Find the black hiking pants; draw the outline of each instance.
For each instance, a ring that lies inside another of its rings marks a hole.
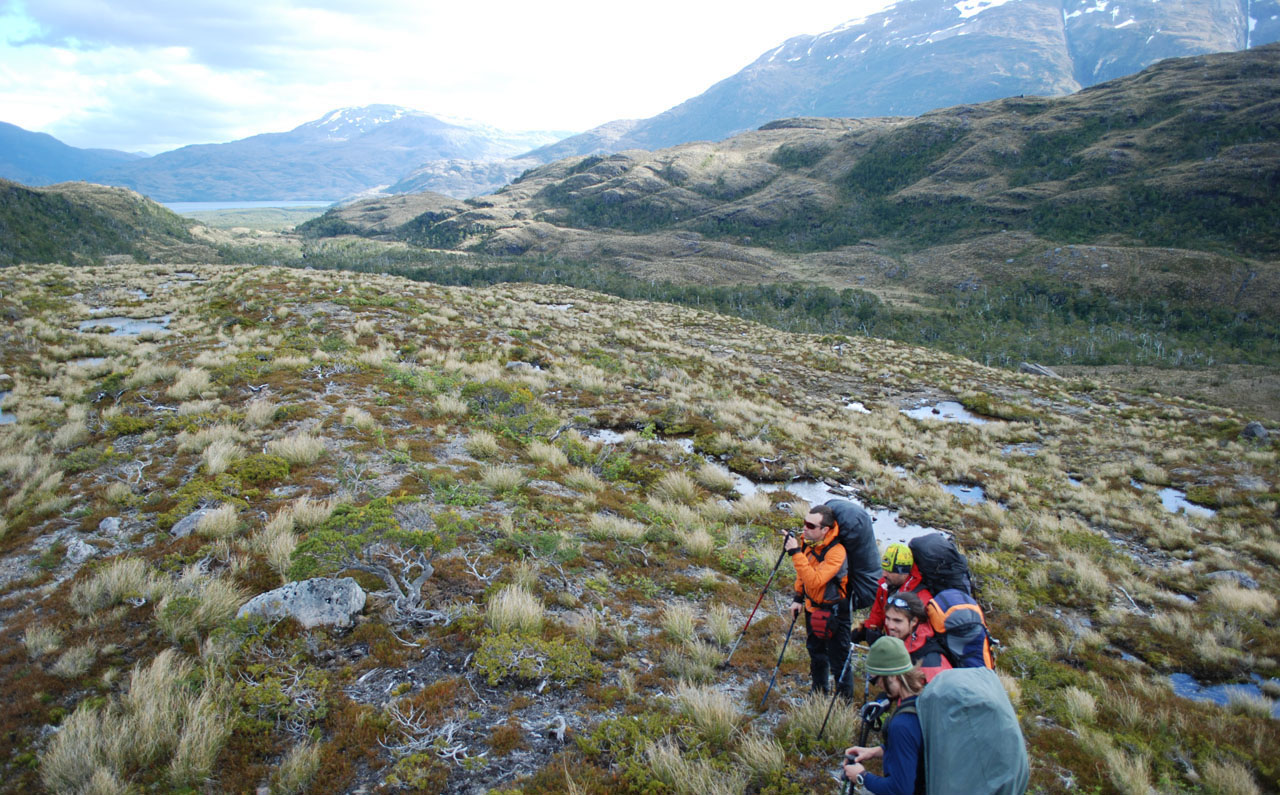
[[[825,640],[815,637],[811,627],[809,611],[805,611],[807,637],[806,647],[810,656],[810,667],[813,691],[825,693],[829,692],[832,677],[837,681],[837,691],[847,699],[852,699],[854,674],[851,670],[845,672],[843,681],[839,681],[841,673],[840,669],[847,659],[851,644],[851,617],[847,601],[834,607],[828,625],[831,629],[831,636]]]

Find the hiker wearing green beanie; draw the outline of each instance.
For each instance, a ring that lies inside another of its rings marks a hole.
[[[924,687],[924,673],[913,663],[903,641],[886,635],[873,643],[866,658],[866,672],[874,678],[874,684],[885,689],[897,706],[885,726],[883,745],[874,747],[849,747],[844,753],[854,761],[844,767],[845,775],[863,791],[878,795],[925,795],[925,783],[922,729],[914,708],[915,699]],[[883,775],[868,774],[863,763],[876,758],[883,758]]]

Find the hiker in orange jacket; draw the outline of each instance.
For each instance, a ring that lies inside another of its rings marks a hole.
[[[885,633],[885,610],[887,601],[892,594],[913,592],[920,598],[921,602],[927,604],[932,596],[924,586],[922,574],[914,564],[912,553],[908,545],[900,542],[894,542],[887,547],[881,559],[882,576],[879,581],[875,601],[871,607],[868,616],[852,636],[855,642],[872,642]]]
[[[811,507],[805,518],[799,541],[794,535],[788,536],[785,545],[796,571],[793,601],[789,609],[794,618],[804,610],[813,691],[827,693],[833,666],[840,666],[847,659],[850,646],[851,615],[847,594],[847,559],[844,547],[840,544],[833,511],[825,505]],[[847,698],[852,698],[853,674],[836,670],[837,691]]]

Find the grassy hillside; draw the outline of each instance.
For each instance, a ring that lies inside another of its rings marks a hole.
[[[66,183],[40,188],[31,188],[0,179],[0,265],[32,263],[98,264],[109,258],[122,256],[139,261],[148,261],[154,257],[168,261],[206,261],[217,258],[214,250],[193,237],[190,222],[132,191],[84,183]]]
[[[56,791],[398,791],[796,793],[831,790],[829,771],[856,733],[856,710],[837,707],[823,741],[814,740],[827,703],[808,699],[803,643],[793,638],[769,702],[758,706],[785,631],[786,582],[773,588],[728,670],[715,669],[746,617],[803,502],[783,489],[749,494],[729,471],[785,486],[792,478],[833,480],[907,520],[954,533],[979,579],[979,597],[1001,644],[998,667],[1030,743],[1034,792],[1264,792],[1280,787],[1273,706],[1280,669],[1277,445],[1243,440],[1241,416],[1156,393],[1119,392],[1092,380],[1045,381],[895,342],[786,333],[729,317],[555,286],[445,287],[378,275],[241,267],[74,269],[50,266],[0,272],[0,311],[10,318],[0,356],[7,424],[0,424],[0,682],[0,764],[10,788]],[[372,563],[412,580],[422,553],[432,573],[398,600],[373,594],[349,630],[234,619],[247,598],[312,574],[350,575],[372,592],[385,589]],[[1207,684],[1263,676],[1266,697],[1239,697],[1226,707],[1179,697],[1169,689],[1169,673],[1189,673]],[[77,331],[91,304],[136,317],[168,316],[168,329],[130,337]],[[954,398],[989,420],[982,425],[908,419],[900,408]],[[1160,489],[1175,488],[1216,515],[1167,511]],[[213,509],[190,537],[173,537],[171,527],[199,507]],[[987,502],[965,506],[942,486],[982,485]]]
[[[498,195],[474,199],[451,213],[432,212],[394,228],[361,220],[361,204],[339,209],[301,228],[314,235],[354,234],[497,254],[605,264],[635,279],[716,285],[800,281],[936,300],[958,290],[1004,289],[1021,281],[1046,281],[1069,290],[1098,290],[1117,299],[1156,299],[1274,316],[1280,291],[1279,242],[1272,219],[1280,216],[1280,121],[1274,97],[1280,89],[1280,44],[1243,52],[1164,61],[1143,72],[1057,99],[1023,97],[941,110],[915,118],[786,120],[722,142],[565,160],[532,170]]]

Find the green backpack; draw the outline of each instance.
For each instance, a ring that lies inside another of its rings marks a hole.
[[[1025,743],[1016,714],[997,675],[990,669],[980,667],[951,669],[940,672],[926,687],[914,703],[902,711],[915,712],[920,722],[924,743],[926,790],[929,795],[1024,795],[1031,773]]]

